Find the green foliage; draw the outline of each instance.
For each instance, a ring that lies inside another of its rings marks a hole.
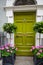
[[[36,55],[38,59],[39,58],[43,58],[43,46],[32,46],[31,51],[33,54],[34,55]]]
[[[5,23],[3,26],[3,30],[7,32],[7,33],[11,33],[16,32],[17,27],[15,27],[17,26],[12,23]]]
[[[43,58],[43,51],[41,54],[36,57],[40,58]]]
[[[10,56],[12,54],[16,53],[16,49],[17,50],[15,46],[12,46],[11,44],[8,44],[4,45],[0,47],[0,51],[3,57],[4,56]]]
[[[43,21],[39,22],[36,22],[33,27],[33,30],[36,32],[43,33]]]
[[[38,51],[38,49],[34,48],[36,49],[32,50],[33,54],[36,55]]]

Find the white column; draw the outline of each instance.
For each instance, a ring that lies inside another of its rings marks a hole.
[[[16,1],[14,0],[7,0],[6,2],[6,6],[13,6],[13,3]]]
[[[6,15],[8,18],[8,23],[13,23],[14,22],[13,19],[13,11],[9,9],[10,10],[6,10]],[[9,6],[13,6],[13,3],[16,1],[14,0],[7,0],[6,3],[7,8]],[[12,34],[11,36],[12,40],[11,38],[11,42],[14,46],[14,34]],[[9,34],[7,34],[8,42],[9,44]]]
[[[13,11],[12,10],[8,10],[6,11],[6,15],[8,18],[8,23],[14,23],[13,16]],[[11,43],[10,42],[10,38],[9,34],[7,34],[8,42],[8,43],[12,44],[14,47],[14,33],[12,33],[11,36]]]
[[[41,11],[41,9],[37,9],[36,20],[36,22],[38,22],[42,21],[43,12],[43,8]],[[36,46],[39,46],[39,33],[36,33]],[[41,36],[42,36],[42,35],[41,34]],[[41,44],[40,43],[40,45],[41,45]]]

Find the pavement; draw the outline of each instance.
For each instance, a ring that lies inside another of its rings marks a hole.
[[[26,56],[28,57],[22,56],[18,56],[17,55],[16,60],[14,65],[34,65],[33,61],[33,57],[30,57]]]
[[[14,65],[34,65],[33,61],[33,57],[30,57],[26,56],[28,57],[22,56],[16,56],[16,59]],[[0,65],[2,65],[2,60],[0,60]]]
[[[0,65],[2,65],[2,60],[0,60]]]

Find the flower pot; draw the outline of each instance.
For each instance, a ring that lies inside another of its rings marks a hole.
[[[38,58],[35,54],[33,57],[34,65],[43,65],[43,58]]]
[[[7,56],[3,56],[3,60],[2,65],[14,65],[14,63],[15,59],[13,54],[10,56],[5,57]]]
[[[14,60],[16,60],[16,54],[14,54]]]

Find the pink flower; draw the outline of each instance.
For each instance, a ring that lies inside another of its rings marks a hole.
[[[1,50],[4,50],[4,47],[2,47]]]
[[[4,48],[9,49],[7,46]]]
[[[7,45],[8,46],[10,46],[9,42]]]
[[[40,55],[39,51],[36,55]]]
[[[36,46],[37,49],[39,49],[39,46]]]
[[[32,46],[33,51],[35,48],[35,46]]]
[[[5,48],[7,45],[7,47],[11,45],[7,43],[7,44],[4,45]]]
[[[39,51],[40,52],[42,52],[41,48]]]
[[[9,50],[6,51],[9,52]]]
[[[11,43],[10,46],[10,47],[14,47]]]
[[[43,48],[43,46],[39,46],[39,48]]]

